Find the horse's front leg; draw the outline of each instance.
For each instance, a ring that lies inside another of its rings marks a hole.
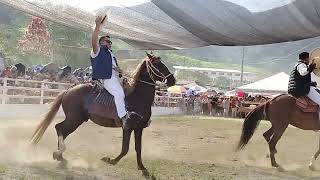
[[[123,130],[122,148],[122,150],[120,154],[114,159],[112,159],[108,157],[103,157],[101,160],[107,163],[114,165],[116,164],[128,153],[129,149],[130,139],[132,131],[132,129],[128,129],[130,130]]]
[[[320,136],[319,137],[319,144],[317,152],[312,157],[309,164],[309,169],[311,170],[315,170],[315,168],[314,164],[316,160],[320,154]],[[320,135],[319,130],[317,133],[319,133],[319,135]]]
[[[144,166],[142,162],[141,154],[142,142],[142,136],[143,128],[138,128],[134,130],[135,140],[135,148],[136,152],[137,160],[138,169],[142,171],[143,175],[147,178],[151,177],[149,172]]]
[[[140,170],[144,170],[146,169],[143,164],[142,161],[141,155],[142,143],[142,135],[143,129],[141,129],[139,128],[134,130],[135,142],[135,148],[137,160],[138,169]]]

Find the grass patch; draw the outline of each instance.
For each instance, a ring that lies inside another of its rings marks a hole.
[[[231,169],[223,167],[217,167],[216,165],[208,164],[196,164],[181,162],[176,162],[168,160],[158,159],[154,160],[146,159],[145,158],[144,163],[150,174],[149,179],[155,180],[164,179],[201,179],[205,180],[219,179],[219,180],[230,179],[234,176],[234,174]],[[136,169],[137,166],[135,162],[135,157],[129,157],[122,160],[115,166],[104,165],[100,167],[108,168],[108,173],[121,177],[121,179],[128,179],[132,180],[139,179],[143,179],[142,172]]]
[[[0,164],[0,174],[2,174],[6,172],[7,171],[7,167],[4,165]]]

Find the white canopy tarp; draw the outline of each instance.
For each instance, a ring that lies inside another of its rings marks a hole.
[[[288,87],[289,75],[283,72],[279,73],[270,77],[263,79],[253,83],[238,87],[237,89],[244,90],[242,91],[249,92],[281,92],[286,93],[288,89]]]
[[[107,24],[102,29],[103,32],[120,39],[139,49],[176,49],[198,47],[210,45],[232,46],[247,45],[256,45],[267,44],[299,40],[320,36],[320,20],[319,16],[320,8],[320,0],[112,0],[23,0],[0,0],[1,3],[29,13],[38,16],[75,28],[85,30],[91,32],[95,21],[95,17],[97,13],[101,14],[110,13]]]

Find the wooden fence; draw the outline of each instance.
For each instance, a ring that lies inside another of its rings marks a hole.
[[[1,104],[47,104],[54,100],[57,95],[64,90],[70,88],[73,84],[65,83],[51,82],[20,79],[4,78],[0,78],[0,96]],[[165,107],[176,107],[180,106],[180,103],[182,98],[182,94],[176,93],[168,93],[160,91],[157,91],[155,97],[154,106]]]
[[[51,102],[55,97],[59,93],[64,90],[72,86],[72,84],[64,83],[50,82],[20,79],[4,78],[0,78],[0,94],[1,104],[42,104]]]

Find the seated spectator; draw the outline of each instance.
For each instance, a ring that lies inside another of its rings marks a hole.
[[[12,76],[12,72],[10,67],[6,67],[2,74],[2,77],[11,77]]]

